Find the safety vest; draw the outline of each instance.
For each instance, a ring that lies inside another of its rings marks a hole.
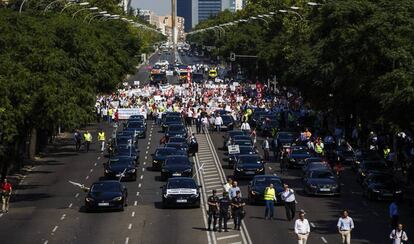
[[[276,189],[272,188],[267,187],[265,190],[264,195],[264,200],[274,200],[275,198],[275,190]]]
[[[109,109],[108,112],[108,116],[112,116],[113,114],[113,109]]]
[[[87,142],[91,142],[92,141],[92,137],[90,133],[85,133],[84,136],[84,140]]]
[[[315,152],[319,154],[322,154],[323,152],[322,146],[319,144],[315,144]]]
[[[391,150],[389,148],[385,148],[383,149],[384,157],[385,158],[387,158]]]
[[[99,132],[98,135],[98,140],[101,141],[105,141],[105,133],[103,132]]]

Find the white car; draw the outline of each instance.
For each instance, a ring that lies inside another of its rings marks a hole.
[[[159,65],[164,67],[169,65],[169,62],[166,60],[161,60],[157,62],[156,65]]]

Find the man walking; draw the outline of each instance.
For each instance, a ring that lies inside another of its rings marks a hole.
[[[240,230],[241,222],[244,217],[245,212],[244,214],[243,207],[245,206],[245,202],[244,201],[241,197],[241,195],[240,191],[237,191],[236,194],[236,198],[235,196],[232,200],[231,206],[232,205],[234,217],[234,229],[236,230]]]
[[[229,191],[229,195],[230,199],[232,199],[236,197],[237,196],[237,192],[240,192],[240,188],[238,187],[238,183],[237,181],[233,181],[233,184]],[[240,194],[241,196],[241,193]]]
[[[76,129],[74,135],[75,147],[76,151],[79,151],[81,145],[82,137],[81,133],[77,130]]]
[[[229,215],[229,209],[231,202],[228,196],[228,192],[224,191],[226,192],[223,192],[223,196],[219,201],[219,232],[221,232],[223,226],[225,232],[228,232],[227,223]]]
[[[92,136],[90,132],[88,131],[87,131],[82,135],[84,136],[85,146],[86,152],[89,152],[91,141],[92,143]]]
[[[390,234],[390,238],[393,242],[391,243],[396,244],[402,244],[404,241],[404,243],[408,241],[408,238],[406,233],[403,229],[403,225],[402,224],[398,224],[397,228],[393,229]]]
[[[197,134],[200,134],[202,125],[202,119],[201,115],[198,115],[196,119],[196,130]]]
[[[310,227],[309,223],[307,219],[305,219],[305,214],[304,212],[300,212],[299,215],[299,220],[298,218],[295,222],[294,229],[295,233],[297,236],[298,240],[298,244],[306,244],[310,231]]]
[[[223,121],[220,115],[221,114],[217,114],[217,116],[216,116],[214,121],[216,129],[217,132],[221,132],[221,126],[223,125]]]
[[[346,210],[344,210],[341,217],[339,219],[337,225],[339,234],[341,235],[342,240],[342,244],[350,244],[351,242],[351,232],[354,228],[354,223],[352,218],[348,216],[348,211]]]
[[[218,214],[219,200],[219,199],[216,195],[216,190],[212,190],[212,194],[208,199],[208,231],[211,231],[211,224],[213,220],[213,231],[217,231],[216,227]]]
[[[392,203],[389,206],[389,213],[391,225],[391,228],[396,229],[399,222],[399,210],[398,206],[397,201],[395,198]]]
[[[5,178],[1,186],[2,196],[2,212],[4,213],[8,213],[9,208],[9,204],[10,198],[12,191],[12,185],[8,182],[6,178]]]
[[[98,139],[101,144],[101,152],[103,152],[105,147],[105,132],[101,129],[98,133]]]
[[[287,184],[284,184],[284,190],[281,195],[282,199],[285,203],[284,206],[285,204],[286,217],[288,221],[289,221],[293,220],[295,215],[296,209],[296,202],[295,195],[293,189],[290,189]]]
[[[270,148],[269,138],[267,136],[266,138],[263,142],[262,144],[262,148],[264,152],[264,158],[267,162],[269,160],[269,156]]]
[[[274,213],[274,202],[276,199],[275,190],[273,184],[271,184],[265,189],[264,194],[264,198],[266,206],[265,209],[265,219],[273,219]]]

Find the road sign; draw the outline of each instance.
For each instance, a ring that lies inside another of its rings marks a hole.
[[[229,145],[228,147],[228,151],[229,155],[236,154],[240,153],[240,150],[239,145]]]

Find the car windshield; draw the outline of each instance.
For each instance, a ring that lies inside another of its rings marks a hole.
[[[170,157],[166,159],[165,164],[168,165],[182,165],[189,164],[188,158],[184,157]]]
[[[129,142],[127,141],[131,140],[131,137],[117,137],[116,140],[117,140],[117,144],[123,145],[124,144],[128,144]]]
[[[312,171],[310,175],[310,178],[317,179],[333,179],[335,178],[332,172],[328,171]]]
[[[255,186],[260,187],[265,187],[271,185],[269,184],[273,184],[276,188],[276,186],[282,186],[282,183],[280,179],[278,178],[274,178],[262,177],[264,178],[259,178],[255,179],[254,184]]]
[[[131,160],[129,158],[125,157],[126,158],[113,158],[109,160],[109,164],[112,165],[126,165],[131,164]]]
[[[197,186],[194,180],[190,179],[170,179],[168,182],[167,188],[170,189],[185,188],[196,189],[197,187]]]
[[[231,116],[223,116],[225,115],[221,116],[224,123],[231,123],[233,120]]]
[[[239,147],[240,154],[253,154],[255,153],[251,147]]]
[[[309,151],[308,151],[304,149],[294,149],[292,152],[292,154],[301,155],[303,154],[308,155],[310,154]]]
[[[240,135],[245,135],[243,131],[231,131],[229,132],[228,132],[231,137],[237,136],[239,135],[242,136]]]
[[[244,135],[238,135],[233,137],[235,141],[236,140],[250,140],[252,139],[248,136]]]
[[[234,143],[236,145],[252,145],[252,142],[249,140],[235,140]]]
[[[178,143],[182,143],[186,142],[186,139],[182,137],[171,137],[170,139],[169,137],[169,142]]]
[[[184,131],[184,126],[180,125],[171,125],[168,127],[168,131]]]
[[[279,133],[278,137],[279,139],[288,140],[292,140],[294,138],[294,134],[292,133],[286,132],[284,133]]]
[[[240,158],[239,156],[239,160],[238,164],[240,165],[249,164],[259,164],[263,163],[261,162],[259,157],[257,156],[241,156]]]
[[[164,156],[173,155],[176,150],[177,149],[157,149],[155,155],[158,156]]]
[[[128,123],[127,127],[130,128],[143,128],[144,126],[144,124],[139,122],[132,122]]]
[[[166,122],[170,123],[171,122],[180,122],[181,120],[181,118],[177,116],[169,116],[167,117],[166,118]]]
[[[119,192],[121,191],[120,186],[121,185],[117,182],[101,182],[93,184],[91,188],[91,192]]]

